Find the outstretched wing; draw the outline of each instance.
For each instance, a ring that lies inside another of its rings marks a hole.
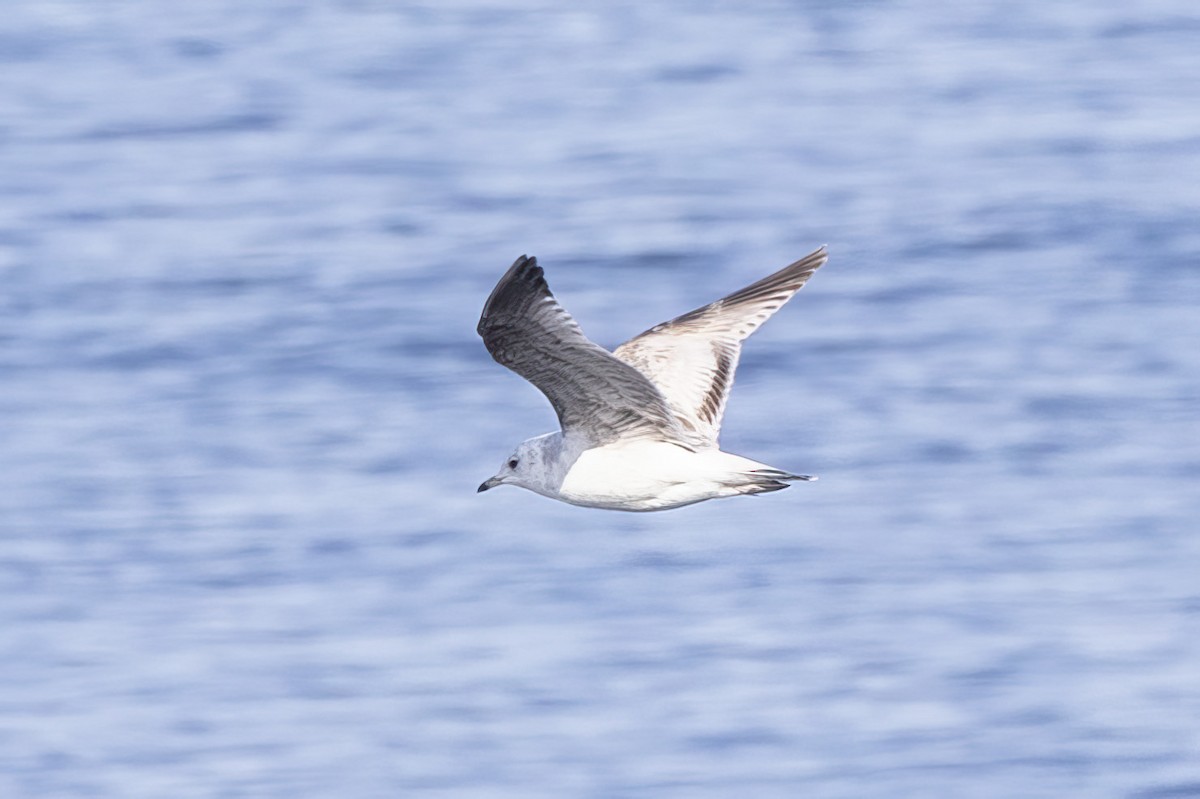
[[[763,279],[722,299],[654,327],[618,347],[613,355],[647,376],[666,397],[669,407],[685,430],[698,435],[707,445],[716,446],[723,414],[739,360],[742,342],[792,297],[827,260],[827,249],[823,246],[802,259]]]
[[[684,443],[685,436],[659,389],[645,375],[586,338],[576,322],[554,298],[535,259],[521,255],[501,279],[486,302],[477,329],[493,359],[533,383],[546,396],[554,408],[564,432],[580,434],[598,446],[620,438],[654,437]]]

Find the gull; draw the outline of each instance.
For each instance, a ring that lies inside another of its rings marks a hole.
[[[577,323],[555,299],[535,258],[521,255],[502,277],[485,303],[477,329],[494,360],[525,378],[545,395],[557,414],[561,430],[528,439],[519,445],[496,474],[479,485],[479,493],[500,485],[514,485],[573,505],[628,511],[666,510],[715,498],[773,492],[816,477],[792,473],[721,450],[717,439],[743,341],[789,300],[828,259],[825,246],[769,276],[719,300],[651,328],[609,352],[586,337]]]

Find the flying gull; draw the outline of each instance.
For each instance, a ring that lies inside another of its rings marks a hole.
[[[509,456],[498,473],[479,486],[479,492],[504,484],[522,487],[554,499],[581,506],[632,511],[664,510],[719,497],[768,493],[816,477],[794,474],[721,450],[717,439],[743,341],[789,300],[828,259],[825,246],[807,256],[734,294],[647,330],[610,352],[589,340],[574,320],[553,296],[535,258],[520,256],[500,280],[485,304],[477,329],[494,360],[530,381],[547,397],[557,414],[562,430],[526,440]]]

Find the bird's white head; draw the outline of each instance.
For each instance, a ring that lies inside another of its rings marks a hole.
[[[555,491],[561,479],[558,461],[562,452],[562,437],[560,433],[550,433],[523,441],[505,461],[498,472],[479,486],[477,491],[482,492],[500,485],[513,485],[544,494]]]

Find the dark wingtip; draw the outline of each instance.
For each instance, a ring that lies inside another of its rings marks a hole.
[[[503,276],[499,280],[485,303],[477,328],[478,334],[483,335],[490,309],[504,297],[518,281],[531,280],[535,282],[543,278],[543,270],[538,266],[536,257],[523,254],[517,258]]]
[[[525,269],[534,269],[538,268],[537,260],[536,256],[529,256],[523,254],[516,259],[510,269],[513,270],[523,271]]]

